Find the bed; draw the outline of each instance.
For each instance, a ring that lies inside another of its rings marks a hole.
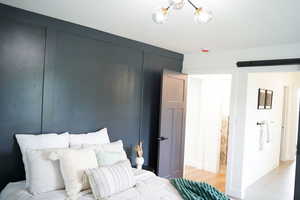
[[[169,180],[157,176],[152,172],[145,170],[133,168],[128,156],[125,151],[122,140],[112,142],[109,138],[107,129],[105,128],[98,131],[84,134],[71,134],[67,133],[59,134],[42,134],[38,135],[18,134],[16,136],[22,155],[26,178],[24,181],[14,182],[8,183],[0,194],[0,200],[100,200],[174,200],[193,199],[224,200],[230,199],[211,186],[205,183],[194,182],[180,178],[176,178]]]
[[[155,199],[160,200],[182,200],[181,196],[177,191],[170,183],[167,179],[165,179],[158,177],[153,173],[145,170],[139,170],[133,169],[134,173],[137,183],[135,187],[114,195],[106,199],[109,200],[151,200]],[[0,200],[66,200],[67,196],[64,190],[61,190],[45,193],[41,195],[33,196],[25,189],[25,181],[21,181],[19,182],[9,183],[0,194]],[[83,191],[79,200],[95,200],[91,192],[91,191]]]

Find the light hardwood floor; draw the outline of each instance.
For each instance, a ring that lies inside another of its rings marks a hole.
[[[222,173],[223,174],[217,174],[198,169],[193,167],[187,166],[185,166],[184,177],[190,180],[196,181],[205,182],[211,185],[212,185],[222,192],[226,192],[225,191],[226,175]]]

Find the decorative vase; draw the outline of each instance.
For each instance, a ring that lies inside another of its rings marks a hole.
[[[137,169],[140,170],[141,170],[144,163],[144,158],[142,157],[136,157],[136,161]]]

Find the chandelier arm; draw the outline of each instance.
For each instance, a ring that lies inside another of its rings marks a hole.
[[[169,6],[161,9],[169,10],[171,7],[171,5],[167,5]]]
[[[189,4],[196,9],[199,9],[194,3],[189,0],[188,0]]]

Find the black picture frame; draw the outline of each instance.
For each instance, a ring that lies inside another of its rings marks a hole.
[[[266,90],[261,88],[259,88],[258,91],[258,103],[257,108],[258,110],[262,110],[265,109],[266,94]]]
[[[273,91],[271,90],[266,90],[265,101],[265,109],[272,109],[273,99]]]

